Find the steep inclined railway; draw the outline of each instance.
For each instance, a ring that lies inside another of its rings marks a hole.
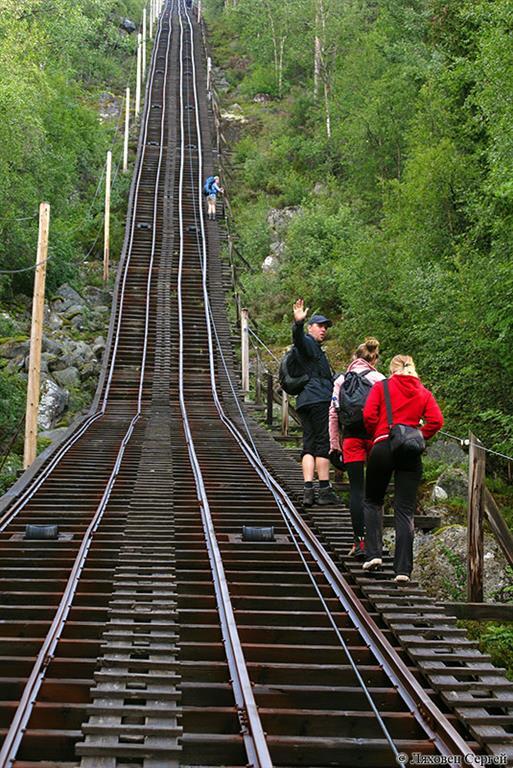
[[[237,399],[223,295],[218,290],[217,229],[203,220],[201,181],[210,172],[208,118],[199,30],[183,0],[168,0],[160,19],[148,80],[144,117],[104,374],[91,417],[43,465],[4,513],[1,522],[0,724],[3,738],[0,766],[82,766],[86,768],[181,766],[394,766],[399,752],[433,755],[469,755],[477,745],[467,740],[455,717],[446,718],[422,688],[423,678],[392,645],[392,633],[368,615],[281,488],[264,467]],[[59,523],[59,541],[26,541],[22,535],[28,522]],[[254,543],[242,540],[242,524],[274,527],[275,541]]]

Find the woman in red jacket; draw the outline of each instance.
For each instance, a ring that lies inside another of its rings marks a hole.
[[[383,382],[378,382],[371,390],[363,411],[365,427],[373,439],[373,446],[368,460],[366,480],[366,496],[364,505],[365,527],[365,561],[362,568],[368,572],[382,566],[382,518],[384,497],[392,475],[395,474],[395,487],[394,508],[396,541],[394,560],[395,582],[409,582],[413,564],[414,517],[417,492],[422,476],[421,454],[411,454],[399,449],[392,454],[389,437],[389,422],[386,405]],[[420,428],[425,439],[434,435],[443,426],[443,416],[433,394],[424,387],[418,377],[413,360],[410,356],[398,355],[391,360],[388,384],[392,413],[392,423]]]

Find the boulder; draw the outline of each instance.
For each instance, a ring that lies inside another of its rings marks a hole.
[[[70,350],[64,358],[68,361],[68,365],[78,368],[80,370],[85,364],[87,361],[96,360],[96,357],[90,345],[89,345],[83,341],[74,341]]]
[[[39,432],[39,437],[49,440],[53,442],[61,438],[67,431],[67,427],[61,427],[51,430],[47,430]]]
[[[62,370],[57,370],[53,372],[53,377],[58,384],[65,389],[74,388],[80,386],[80,376],[76,367],[69,367]]]
[[[212,73],[217,90],[222,91],[226,91],[230,88],[229,83],[225,76],[223,72],[219,67],[213,66]]]
[[[272,255],[268,255],[262,263],[262,271],[267,272],[276,272],[278,268],[278,265],[276,257]]]
[[[54,309],[61,312],[74,304],[84,305],[84,301],[81,295],[67,283],[66,283],[59,287],[55,295],[54,304]]]
[[[468,475],[462,470],[455,467],[448,467],[440,476],[435,484],[435,488],[440,488],[448,495],[446,497],[467,498],[468,494]],[[433,488],[433,494],[435,491]]]
[[[84,310],[84,304],[74,304],[63,311],[63,315],[66,319],[70,320],[76,316],[83,314]]]
[[[239,105],[236,104],[233,106],[239,109],[221,110],[221,118],[228,122],[247,123],[247,120],[242,113],[241,109]]]
[[[54,340],[43,334],[42,341],[42,351],[46,353],[50,353],[55,355],[59,355],[62,351],[62,344]]]
[[[106,343],[103,336],[98,336],[94,341],[92,346],[92,350],[98,360],[101,360],[106,347]]]
[[[426,454],[431,459],[449,465],[468,465],[468,455],[459,444],[453,441],[448,441],[439,439],[428,446]]]
[[[267,103],[273,101],[272,96],[266,93],[258,93],[253,97],[252,101],[256,103]]]
[[[38,421],[39,427],[43,430],[51,430],[62,414],[66,409],[69,398],[68,392],[62,389],[51,378],[46,378],[42,381]]]
[[[432,500],[438,502],[442,502],[448,500],[448,495],[446,491],[441,487],[435,484],[432,491]]]
[[[84,330],[86,326],[84,316],[81,314],[79,314],[74,316],[70,322],[70,325],[76,329],[76,330],[80,331]]]
[[[5,368],[9,373],[18,373],[25,367],[25,362],[28,358],[28,356],[23,355],[19,355],[9,360],[9,361]]]
[[[51,352],[43,352],[41,355],[41,362],[42,366],[45,365],[45,371],[51,371],[58,361],[58,356]]]
[[[120,26],[121,29],[129,34],[131,34],[135,32],[137,28],[136,24],[131,20],[127,18],[124,18],[121,23]]]
[[[91,360],[84,364],[81,370],[81,379],[96,379],[99,373],[100,367],[99,363],[95,360],[93,361]]]
[[[117,120],[121,113],[121,101],[111,93],[105,92],[99,95],[99,111],[101,120]]]
[[[47,320],[45,321],[47,326],[52,330],[58,330],[62,327],[63,323],[62,319],[58,316],[57,312],[49,311]]]
[[[0,345],[0,355],[8,359],[19,359],[21,356],[23,360],[29,351],[30,345],[30,340],[11,339]]]
[[[422,535],[417,534],[415,538],[413,575],[432,597],[441,600],[460,600],[466,596],[467,543],[467,527],[462,525],[450,525],[433,533]],[[485,533],[484,548],[484,593],[485,601],[497,599],[513,581],[509,574],[506,562],[494,537]]]
[[[112,299],[112,293],[108,290],[93,286],[89,286],[84,289],[84,296],[88,303],[96,307],[102,305],[106,305],[110,306]]]
[[[282,236],[289,225],[292,218],[298,214],[300,210],[300,206],[288,206],[290,207],[278,208],[270,208],[267,217],[267,222],[271,232],[271,236],[273,239],[277,239]]]

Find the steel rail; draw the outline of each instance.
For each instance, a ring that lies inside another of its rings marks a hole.
[[[258,475],[273,494],[287,526],[298,548],[296,536],[306,548],[322,572],[340,603],[398,691],[407,706],[442,755],[455,755],[464,756],[473,754],[467,743],[459,734],[425,692],[367,612],[344,579],[332,559],[299,514],[286,492],[262,463],[254,442],[247,427],[252,447],[224,411],[217,392],[211,325],[215,324],[208,293],[207,280],[207,248],[203,222],[203,208],[201,204],[201,167],[198,182],[200,220],[203,249],[202,267],[203,275],[203,294],[209,345],[210,372],[212,395],[221,419],[237,441]],[[311,578],[315,581],[311,571],[300,553]],[[327,613],[332,615],[323,598],[323,602]],[[391,744],[394,754],[398,754],[397,749]]]
[[[155,246],[155,233],[152,239],[152,248],[149,262],[146,292],[146,307],[143,352],[139,381],[138,404],[137,412],[132,418],[118,450],[114,466],[96,511],[83,537],[62,597],[50,627],[39,652],[0,751],[0,768],[11,768],[24,735],[48,667],[53,658],[66,621],[73,604],[73,599],[95,534],[103,518],[111,494],[121,467],[126,448],[132,436],[137,422],[141,416],[142,392],[144,385],[144,380],[147,346],[149,331],[149,310]],[[166,88],[164,84],[161,123],[161,146],[155,184],[154,207],[154,223],[156,215],[163,151],[163,134],[166,116],[165,103]],[[167,41],[164,83],[166,83],[172,27],[170,23]],[[155,45],[157,49],[160,42],[162,25],[159,25]],[[151,80],[155,70],[151,69]]]
[[[121,290],[116,304],[119,308],[117,327],[112,326],[112,337],[114,341],[114,348],[110,358],[109,369],[103,402],[99,410],[89,416],[80,426],[59,448],[48,464],[21,495],[5,512],[0,518],[0,533],[6,528],[30,500],[64,457],[97,420],[101,419],[106,413],[110,389],[116,361],[118,341],[125,301],[126,282],[131,260],[136,218],[139,201],[139,188],[144,162],[145,152],[151,109],[148,97],[153,83],[153,76],[161,29],[159,24],[148,70],[153,75],[147,79],[145,103],[140,145],[142,150],[139,154],[139,159],[134,178],[134,193],[129,232],[126,247],[126,256],[123,266],[123,275],[121,283]],[[152,250],[154,252],[155,238],[155,225],[153,229]],[[114,320],[116,313],[113,308],[112,316]]]
[[[179,348],[179,402],[189,459],[194,476],[216,596],[221,628],[241,730],[249,764],[257,768],[272,768],[273,764],[269,752],[265,735],[254,697],[236,623],[221,555],[215,531],[201,469],[194,446],[185,399],[184,372],[184,330],[182,284],[184,253],[184,234],[183,193],[185,154],[183,48],[184,44],[184,27],[182,19],[182,9],[188,21],[192,53],[193,81],[198,143],[199,171],[201,175],[202,163],[201,134],[198,118],[198,102],[194,56],[193,28],[184,3],[180,0],[179,4],[180,38],[180,142],[181,148],[179,186],[179,228],[180,236],[177,296]],[[204,235],[204,223],[202,218],[201,224]]]

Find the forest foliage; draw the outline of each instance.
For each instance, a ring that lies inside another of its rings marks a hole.
[[[471,426],[487,444],[512,454],[513,328],[512,214],[513,208],[513,0],[250,0],[209,0],[208,15],[214,58],[230,81],[229,99],[240,103],[249,122],[234,149],[234,177],[229,187],[241,249],[256,271],[243,277],[247,302],[268,343],[288,342],[291,304],[297,295],[304,295],[310,307],[337,318],[335,334],[341,362],[347,362],[350,349],[368,333],[381,339],[386,359],[399,352],[414,354],[423,379],[443,401],[448,426],[461,433]],[[269,252],[268,210],[293,205],[301,207],[286,232],[284,254],[277,269],[263,274],[260,266]],[[272,100],[255,105],[252,98],[263,92]]]
[[[50,243],[47,282],[47,295],[67,280],[79,286],[84,264],[102,258],[103,187],[102,176],[107,149],[114,147],[114,163],[118,162],[123,132],[116,132],[120,121],[100,118],[100,99],[104,97],[121,105],[134,56],[136,40],[120,28],[125,17],[139,23],[143,5],[142,0],[0,0],[0,271],[0,297],[2,308],[10,310],[21,294],[31,297],[37,240],[39,203],[44,200],[51,204]],[[0,373],[0,447],[5,448],[24,408],[24,384],[1,368]],[[124,209],[128,179],[118,174],[113,186],[112,203],[111,252],[119,252],[124,224]],[[0,314],[0,337],[11,336],[13,332],[8,313]]]

